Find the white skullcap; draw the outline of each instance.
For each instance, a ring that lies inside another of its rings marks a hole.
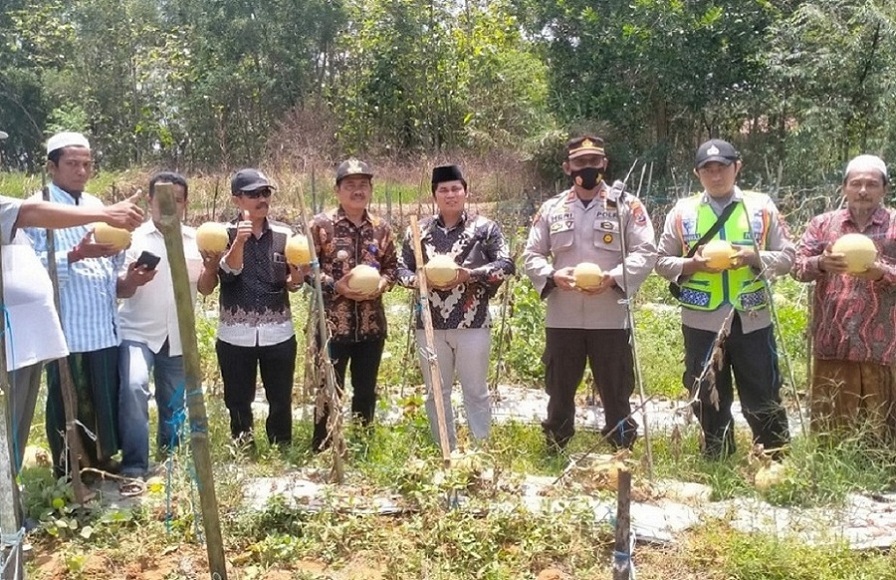
[[[844,180],[847,179],[851,172],[856,171],[878,170],[882,175],[885,182],[889,179],[885,162],[878,156],[866,154],[862,154],[855,157],[849,162],[844,173]]]
[[[0,131],[0,140],[4,140],[4,139],[8,138],[9,134],[3,131]]]
[[[54,151],[65,147],[74,146],[90,149],[90,145],[88,140],[83,134],[75,132],[61,132],[52,136],[47,142],[47,153],[48,155]]]

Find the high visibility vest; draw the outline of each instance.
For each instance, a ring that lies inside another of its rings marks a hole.
[[[724,304],[728,304],[741,311],[761,309],[767,307],[768,297],[767,287],[764,281],[757,278],[751,267],[744,266],[739,268],[726,270],[719,273],[697,272],[681,285],[679,300],[683,307],[703,311],[714,311]],[[760,250],[765,248],[768,233],[769,217],[764,201],[755,199],[764,195],[751,192],[743,192],[744,198],[733,211],[723,227],[712,239],[726,240],[735,245],[753,247],[753,238]],[[701,203],[703,194],[698,194],[686,200],[678,221],[679,234],[683,242],[685,253],[712,227],[718,217],[709,204]],[[749,215],[745,205],[760,208]]]

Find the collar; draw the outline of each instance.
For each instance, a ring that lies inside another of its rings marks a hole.
[[[460,218],[458,222],[454,227],[455,228],[464,226],[468,220],[468,213],[465,208],[461,213]],[[436,215],[435,221],[440,227],[445,228],[445,224],[441,214],[440,213]]]
[[[157,235],[164,238],[164,235],[157,227],[154,221],[151,218],[139,226],[135,229],[135,233],[139,231],[148,235]],[[191,238],[195,238],[195,228],[188,226],[182,222],[181,225],[181,232],[183,237]]]
[[[84,191],[80,192],[76,195],[65,190],[61,188],[57,185],[52,182],[48,185],[51,190],[51,194],[58,195],[70,200],[76,204],[87,195]]]
[[[718,206],[725,207],[732,202],[741,201],[744,197],[741,189],[735,185],[732,193],[729,199],[722,206],[722,201],[711,197],[704,189],[702,196],[702,203],[709,204],[715,204]]]
[[[869,224],[879,225],[883,225],[888,218],[889,214],[888,209],[881,204],[870,217]],[[844,220],[854,225],[858,229],[857,225],[853,219],[852,215],[847,206],[839,211],[843,212]]]
[[[353,223],[347,216],[344,210],[341,205],[337,207],[335,214],[336,221],[344,220],[350,222],[348,223]],[[362,222],[366,222],[372,224],[368,210],[365,208],[362,218]]]

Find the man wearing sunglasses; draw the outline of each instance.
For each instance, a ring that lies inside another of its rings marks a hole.
[[[266,422],[266,434],[271,445],[290,445],[292,438],[292,391],[297,347],[288,294],[298,289],[303,281],[303,274],[285,260],[285,244],[294,232],[288,225],[268,219],[271,197],[275,188],[263,173],[255,169],[242,169],[235,174],[231,181],[232,201],[240,214],[228,225],[229,245],[220,261],[217,278],[207,285],[200,283],[199,291],[208,295],[220,280],[221,287],[219,301],[220,312],[216,348],[224,389],[224,399],[230,415],[231,434],[235,443],[254,448],[252,404],[256,389],[256,374],[259,370],[269,406],[269,413]]]

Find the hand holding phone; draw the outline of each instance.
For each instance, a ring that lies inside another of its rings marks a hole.
[[[151,271],[155,269],[159,263],[161,259],[160,257],[152,253],[147,251],[143,251],[140,255],[136,261],[137,266],[143,266],[147,271]]]

